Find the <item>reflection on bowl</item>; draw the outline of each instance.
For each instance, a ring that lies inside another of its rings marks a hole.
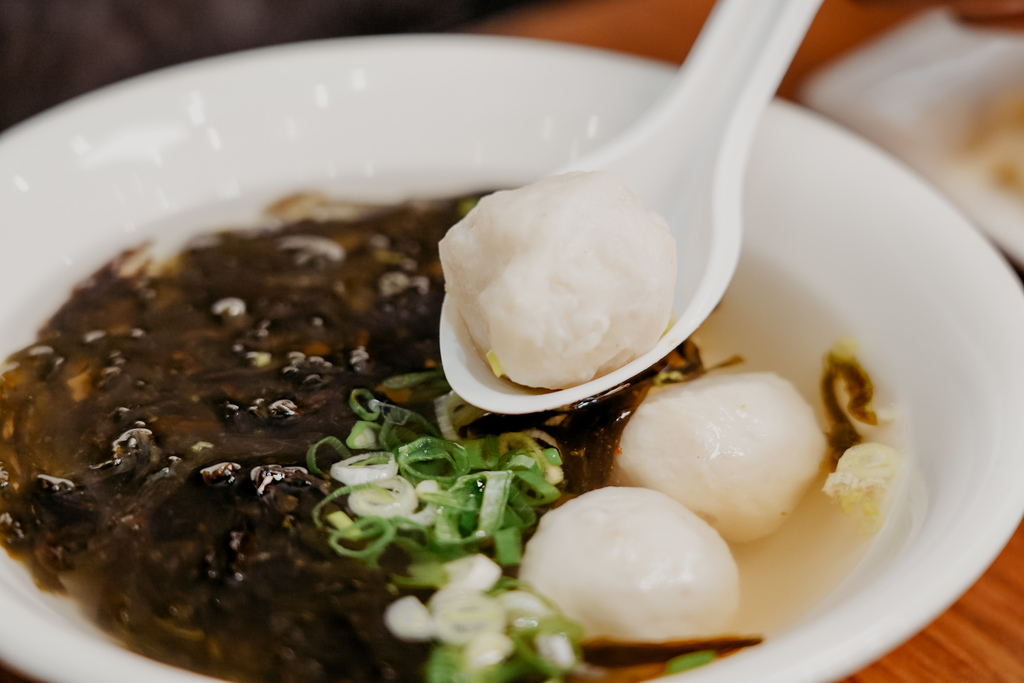
[[[808,502],[776,539],[737,548],[747,600],[736,628],[766,633],[766,643],[682,676],[691,681],[774,680],[826,681],[847,674],[900,643],[954,601],[988,565],[1015,527],[1024,504],[1023,428],[1014,417],[1024,409],[1024,311],[1018,283],[995,253],[930,189],[864,144],[790,105],[775,104],[760,129],[747,180],[745,248],[736,280],[700,340],[712,352],[743,354],[748,368],[777,370],[813,399],[822,355],[838,337],[853,335],[878,385],[878,399],[898,416],[891,436],[908,455],[908,477],[886,527],[869,541],[845,545],[814,523],[816,502]],[[0,300],[1,346],[8,352],[26,344],[72,286],[121,249],[150,240],[172,246],[200,230],[250,222],[270,200],[298,190],[316,190],[347,199],[382,201],[451,194],[524,182],[613,137],[652,103],[672,73],[663,65],[581,49],[503,39],[416,37],[351,40],[280,48],[212,60],[129,81],[59,108],[0,137],[0,211],[8,260],[0,280],[11,295]],[[0,658],[33,677],[48,681],[195,681],[197,676],[135,656],[109,641],[59,598],[38,592],[22,568],[5,557],[0,562]]]

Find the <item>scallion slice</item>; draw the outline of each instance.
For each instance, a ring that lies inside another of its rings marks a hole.
[[[344,458],[348,458],[351,454],[344,444],[337,438],[332,436],[328,436],[313,444],[307,449],[306,459],[308,471],[321,477],[324,473],[319,468],[316,463],[316,456],[317,452],[322,445],[328,445],[335,449],[336,452]]]
[[[352,409],[362,420],[371,421],[377,420],[380,415],[380,408],[381,402],[374,397],[372,393],[368,389],[358,388],[350,393],[349,404]]]
[[[702,650],[684,654],[676,657],[668,661],[666,665],[665,674],[671,674],[678,673],[706,665],[715,659],[716,653],[712,650]]]
[[[344,484],[351,486],[384,481],[395,477],[398,472],[398,465],[393,454],[386,451],[380,451],[355,455],[335,463],[330,470],[330,477]]]
[[[434,437],[421,437],[412,442],[401,445],[397,450],[397,458],[401,474],[416,483],[428,479],[433,479],[444,485],[449,485],[469,472],[469,459],[466,450],[458,443]]]
[[[351,525],[343,529],[333,530],[328,537],[328,544],[339,555],[360,559],[366,562],[372,567],[378,567],[378,557],[391,542],[395,535],[395,526],[385,519],[380,517],[364,517],[357,520]]]
[[[379,447],[378,436],[380,428],[376,423],[362,420],[356,422],[345,442],[347,447],[353,449],[373,449]]]

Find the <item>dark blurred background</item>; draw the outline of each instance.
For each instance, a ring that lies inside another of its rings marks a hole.
[[[165,66],[204,57],[273,44],[331,37],[391,33],[453,31],[468,23],[538,0],[0,0],[0,130],[72,97],[122,79]]]

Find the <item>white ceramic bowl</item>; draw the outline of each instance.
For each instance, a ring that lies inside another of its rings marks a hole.
[[[117,85],[52,111],[0,136],[0,208],[4,261],[0,274],[0,350],[12,351],[25,343],[72,286],[124,246],[250,218],[269,200],[299,189],[318,189],[353,198],[394,199],[514,184],[529,180],[612,137],[652,103],[672,73],[664,65],[583,49],[514,40],[451,36],[345,40],[271,49],[187,65]],[[742,328],[753,365],[779,365],[803,387],[813,387],[822,353],[838,335],[855,334],[883,397],[897,407],[911,471],[889,522],[859,562],[758,646],[679,678],[688,681],[827,681],[848,674],[897,646],[946,608],[983,572],[1016,527],[1024,502],[1024,308],[1019,283],[993,250],[932,190],[876,150],[798,108],[780,103],[771,107],[757,136],[746,192],[747,239],[736,280],[723,305],[723,316]],[[95,631],[61,600],[38,592],[20,566],[0,556],[0,658],[34,678],[55,682],[198,681],[195,675],[127,653]]]

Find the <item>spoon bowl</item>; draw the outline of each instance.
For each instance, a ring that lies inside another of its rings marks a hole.
[[[476,348],[454,302],[446,297],[440,327],[441,357],[449,383],[457,394],[473,405],[496,413],[521,414],[553,409],[599,394],[652,366],[693,333],[717,305],[732,279],[742,244],[741,197],[746,160],[757,123],[823,0],[719,0],[686,60],[662,98],[634,126],[602,148],[556,171],[607,170],[624,179],[648,209],[658,212],[666,219],[678,247],[678,271],[674,299],[674,322],[653,348],[616,370],[574,387],[555,391],[530,388],[496,376]]]

